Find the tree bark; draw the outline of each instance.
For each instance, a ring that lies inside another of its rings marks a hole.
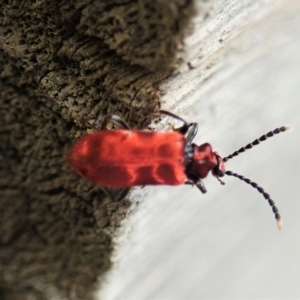
[[[90,299],[100,276],[110,268],[113,248],[113,235],[131,206],[128,198],[114,203],[104,195],[100,189],[75,175],[65,163],[64,156],[72,141],[84,134],[87,127],[85,120],[92,121],[98,126],[106,114],[115,113],[122,117],[133,127],[146,127],[159,104],[156,93],[158,81],[172,73],[176,59],[176,55],[186,28],[193,13],[193,2],[189,0],[157,1],[43,1],[13,1],[7,0],[0,5],[0,81],[1,104],[0,171],[1,200],[0,297],[4,299],[47,299],[55,296],[70,299]]]

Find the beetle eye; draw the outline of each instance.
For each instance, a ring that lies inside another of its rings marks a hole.
[[[225,175],[225,171],[221,170],[219,165],[217,165],[212,171],[213,176],[218,177],[223,177]]]
[[[219,175],[217,176],[222,177],[225,175],[225,171],[221,170],[219,170]]]

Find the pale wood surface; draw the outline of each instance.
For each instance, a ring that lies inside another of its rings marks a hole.
[[[221,186],[211,175],[205,182],[209,193],[202,195],[194,188],[185,186],[177,187],[149,187],[133,192],[133,201],[141,201],[136,212],[129,217],[120,231],[114,269],[107,279],[107,286],[98,294],[101,299],[273,299],[300,299],[300,288],[299,193],[299,160],[298,155],[300,144],[299,124],[300,62],[300,3],[296,1],[273,2],[269,1],[256,1],[263,9],[269,6],[269,12],[257,17],[249,15],[241,27],[232,29],[235,33],[209,59],[216,58],[216,70],[203,80],[196,77],[201,66],[184,75],[166,81],[163,86],[167,93],[162,98],[162,107],[173,109],[176,103],[181,115],[190,121],[197,121],[201,127],[195,142],[200,143],[208,141],[223,155],[227,155],[277,126],[292,124],[296,129],[291,133],[285,133],[228,162],[228,168],[249,178],[258,183],[270,194],[277,204],[283,217],[283,230],[278,232],[272,211],[260,194],[244,183],[234,178],[225,178],[226,186]],[[233,15],[223,24],[230,24],[230,19],[237,19]],[[215,17],[222,18],[222,12]]]

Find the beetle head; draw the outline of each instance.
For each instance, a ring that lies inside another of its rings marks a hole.
[[[223,177],[225,175],[226,169],[225,163],[221,156],[216,151],[212,153],[216,156],[215,157],[217,162],[216,166],[212,169],[212,175],[216,177],[221,183],[222,184],[224,185],[225,183],[219,179],[219,177]]]
[[[213,152],[211,145],[207,143],[198,146],[193,143],[193,157],[191,169],[191,172],[201,179],[204,179],[208,174],[211,171],[213,175],[217,178],[225,176],[225,164],[221,156],[217,152]]]

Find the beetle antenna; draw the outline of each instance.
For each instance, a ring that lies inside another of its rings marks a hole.
[[[216,178],[220,183],[221,185],[225,185],[225,181],[224,183],[222,180],[221,181],[219,177],[216,177]]]
[[[277,226],[280,231],[282,227],[281,215],[280,217],[280,215],[274,201],[271,199],[269,194],[265,192],[263,188],[262,188],[257,184],[249,179],[242,176],[238,174],[234,173],[230,171],[226,171],[225,174],[229,176],[233,176],[243,181],[252,186],[252,187],[257,189],[259,193],[261,193],[268,202],[272,209],[275,216],[275,218],[277,222]]]
[[[244,147],[241,148],[230,155],[222,159],[225,162],[230,159],[249,149],[250,149],[254,146],[258,145],[261,141],[262,142],[271,137],[282,132],[292,130],[292,126],[288,125],[287,126],[283,126],[272,131],[271,131],[268,133],[255,140]]]

